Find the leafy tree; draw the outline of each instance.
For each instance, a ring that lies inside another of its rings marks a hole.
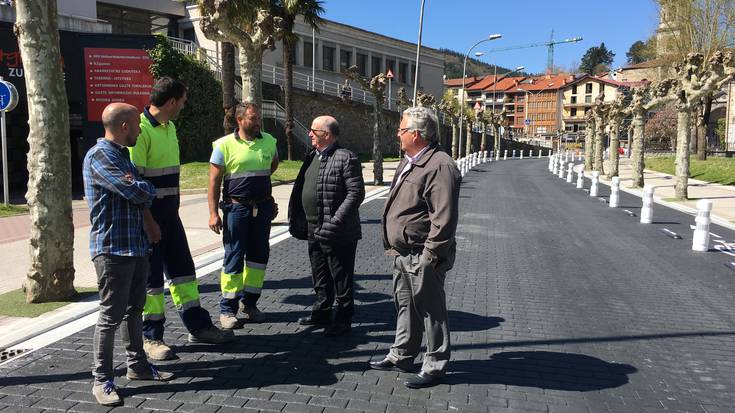
[[[29,117],[28,190],[26,196],[30,209],[31,230],[30,235],[30,267],[23,285],[27,303],[33,303],[60,300],[74,295],[73,237],[74,231],[72,220],[69,121],[68,115],[69,111],[61,64],[56,2],[41,0],[20,0],[15,2],[16,12],[15,32],[24,65]]]
[[[320,16],[324,11],[322,6],[323,2],[319,0],[273,0],[272,5],[273,13],[281,18],[283,22],[283,32],[282,36],[284,69],[285,73],[284,89],[285,131],[287,143],[287,159],[292,160],[293,156],[292,152],[293,142],[293,80],[293,53],[298,42],[298,36],[293,32],[297,15],[301,15],[306,23],[314,29],[318,31],[318,26],[324,21]]]
[[[644,62],[655,58],[655,38],[652,38],[645,42],[639,40],[632,44],[629,50],[626,54],[628,64],[636,64]]]
[[[165,76],[177,78],[187,86],[187,94],[190,98],[176,121],[177,132],[179,137],[182,161],[206,160],[211,153],[211,142],[219,136],[218,131],[222,128],[221,117],[222,87],[209,69],[207,65],[190,55],[182,54],[172,48],[163,36],[158,36],[158,43],[149,53],[152,61],[151,72],[156,79]]]
[[[588,49],[581,60],[579,70],[584,73],[594,74],[596,69],[600,69],[599,65],[603,65],[608,68],[612,65],[615,55],[615,53],[610,50],[608,50],[603,42],[598,46],[594,46]]]
[[[242,100],[262,105],[262,56],[265,50],[273,50],[275,46],[275,40],[282,35],[282,18],[273,15],[270,2],[266,0],[197,0],[201,16],[200,25],[202,31],[209,40],[230,42],[237,46],[239,54],[240,70],[242,81]]]
[[[445,90],[444,94],[438,107],[451,122],[452,130],[451,153],[453,159],[457,159],[459,150],[458,133],[459,105],[457,97],[453,94],[451,90]]]

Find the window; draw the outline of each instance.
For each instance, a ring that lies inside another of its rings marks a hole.
[[[591,95],[587,95],[586,97],[585,95],[585,103],[589,104],[592,103],[592,97]]]
[[[195,30],[194,28],[185,28],[187,29],[183,29],[182,36],[183,39],[189,40],[193,42],[196,41],[196,37]]]
[[[518,113],[522,113],[524,112],[524,108],[523,106],[519,106],[516,108],[516,112]]]
[[[572,94],[575,95],[577,94],[577,85],[574,85],[572,89]]]
[[[587,94],[591,94],[593,91],[593,84],[591,83],[587,83],[585,86],[585,93]]]
[[[368,75],[367,72],[367,55],[358,53],[356,56],[356,64],[358,69],[358,73],[362,76],[366,77]]]
[[[576,104],[577,102],[577,96],[572,96],[571,99],[571,104]]]
[[[340,50],[340,70],[341,72],[347,70],[351,65],[352,56],[352,52],[345,50]]]
[[[303,65],[309,67],[313,66],[313,44],[310,42],[305,42],[307,41],[303,42]]]
[[[291,46],[290,60],[292,65],[295,65],[297,61],[297,47],[295,44]]]
[[[398,75],[399,79],[398,79],[400,83],[404,83],[404,84],[408,83],[408,63],[404,63],[403,62],[399,63],[399,71]]]
[[[371,72],[370,76],[375,76],[382,72],[382,61],[381,57],[372,56],[371,67]]]
[[[323,46],[322,67],[323,70],[331,71],[335,71],[334,62],[335,47]]]

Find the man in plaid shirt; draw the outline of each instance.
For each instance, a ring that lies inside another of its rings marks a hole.
[[[90,234],[90,253],[97,273],[100,301],[100,308],[94,336],[94,383],[92,392],[99,404],[109,406],[120,405],[122,401],[115,388],[113,370],[114,335],[118,326],[123,323],[123,336],[127,357],[127,378],[131,380],[146,380],[167,381],[173,379],[173,374],[159,371],[148,362],[143,348],[142,327],[142,311],[145,303],[146,283],[149,269],[148,254],[151,242],[159,242],[160,230],[148,210],[156,194],[155,187],[150,183],[141,179],[125,148],[134,146],[140,132],[138,112],[134,106],[122,103],[112,103],[105,108],[101,118],[106,133],[85,156],[83,167],[85,193],[90,210],[91,227]]]

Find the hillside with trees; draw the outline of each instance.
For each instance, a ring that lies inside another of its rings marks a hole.
[[[463,66],[464,54],[449,49],[445,49],[439,49],[444,55],[444,73],[447,78],[461,78]],[[494,72],[494,65],[483,62],[475,58],[471,57],[467,59],[467,65],[466,72],[467,76],[473,76],[493,74]],[[503,74],[511,71],[512,70],[498,65],[497,70],[497,74]]]

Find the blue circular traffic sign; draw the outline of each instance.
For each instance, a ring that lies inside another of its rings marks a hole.
[[[8,112],[13,110],[16,106],[18,102],[18,95],[17,90],[13,84],[7,81],[0,81],[0,111],[4,111]]]
[[[531,124],[531,120],[529,119],[525,119],[524,122],[525,125],[527,126]]]

